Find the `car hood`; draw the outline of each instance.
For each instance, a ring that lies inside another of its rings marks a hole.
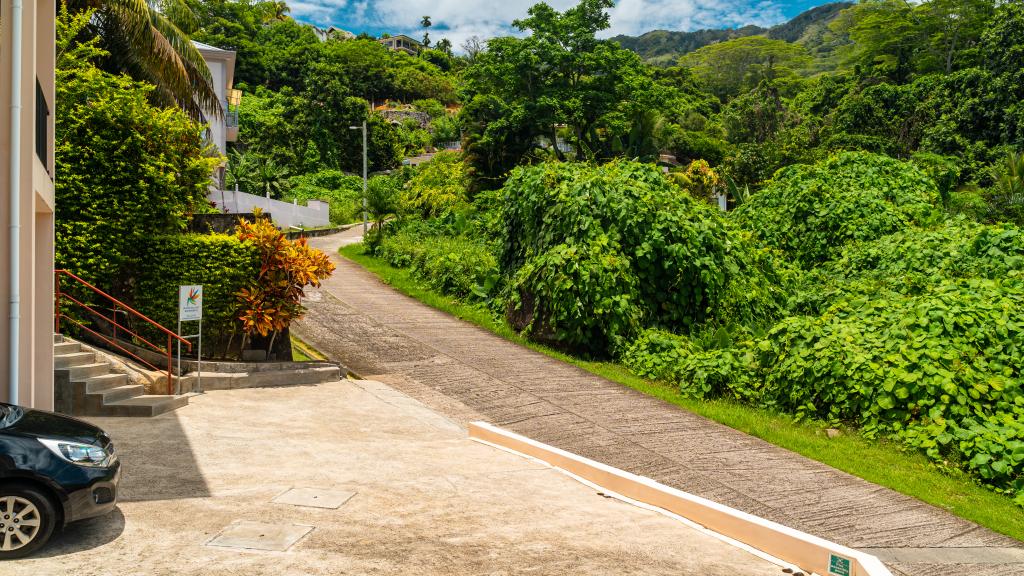
[[[104,447],[109,443],[109,438],[100,428],[78,419],[50,412],[22,408],[23,414],[15,420],[9,422],[5,428],[0,429],[4,433],[10,433],[39,438],[46,438],[94,445]]]

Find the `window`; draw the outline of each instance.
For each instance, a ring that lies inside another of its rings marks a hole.
[[[40,84],[37,79],[36,86],[35,131],[35,147],[36,155],[46,168],[50,173],[49,160],[49,122],[50,112],[47,101]]]

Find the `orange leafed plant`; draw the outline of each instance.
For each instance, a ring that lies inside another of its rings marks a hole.
[[[261,264],[259,274],[250,287],[243,289],[236,293],[240,306],[239,319],[244,333],[250,336],[257,333],[264,337],[271,333],[275,336],[304,314],[305,310],[301,303],[305,288],[309,286],[318,287],[336,268],[325,253],[308,245],[305,238],[291,241],[267,218],[258,213],[255,222],[239,221],[238,236],[242,241],[255,245],[260,255]],[[272,338],[269,348],[274,347]]]

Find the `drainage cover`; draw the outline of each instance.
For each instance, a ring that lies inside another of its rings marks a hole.
[[[355,495],[355,492],[306,488],[294,488],[280,495],[272,500],[273,503],[329,509],[335,509],[339,508]]]
[[[286,551],[299,540],[313,530],[313,526],[293,524],[269,524],[247,521],[236,521],[223,530],[206,545],[212,546],[255,550],[276,551]]]

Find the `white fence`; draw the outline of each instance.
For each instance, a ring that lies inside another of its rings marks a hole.
[[[252,213],[256,207],[271,216],[273,220],[280,228],[299,227],[305,228],[324,227],[330,224],[328,202],[317,200],[309,200],[305,206],[276,200],[243,192],[230,190],[211,190],[207,198],[216,204],[217,208],[226,213]]]

